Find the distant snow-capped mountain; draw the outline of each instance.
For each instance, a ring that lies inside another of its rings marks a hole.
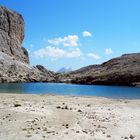
[[[72,71],[72,68],[68,67],[63,67],[56,72],[58,73],[66,73]]]

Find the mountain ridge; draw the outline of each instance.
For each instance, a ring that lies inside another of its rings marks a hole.
[[[125,54],[119,57],[115,58],[114,58],[99,65],[91,65],[81,68],[77,70],[64,73],[55,73],[46,69],[44,66],[38,65],[32,67],[29,63],[29,59],[28,52],[25,48],[22,47],[22,43],[25,35],[24,30],[24,20],[22,16],[16,12],[4,7],[0,6],[0,83],[27,82],[62,82],[66,83],[85,84],[89,84],[94,85],[92,84],[105,85],[115,85],[136,86],[140,86],[140,53]]]
[[[69,73],[65,74],[61,76],[59,74],[58,78],[60,81],[64,82],[80,84],[89,84],[108,85],[122,85],[135,86],[139,86],[140,80],[140,53],[133,53],[131,54],[125,54],[119,57],[111,59],[111,60],[105,62],[100,65],[91,65]]]

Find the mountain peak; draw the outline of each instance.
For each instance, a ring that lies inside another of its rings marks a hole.
[[[58,73],[65,73],[73,71],[72,70],[72,68],[68,67],[64,67],[60,68],[57,72]]]

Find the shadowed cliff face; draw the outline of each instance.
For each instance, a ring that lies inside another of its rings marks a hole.
[[[28,53],[25,48],[22,48],[22,42],[24,38],[24,21],[21,15],[4,7],[0,7],[0,51],[5,53],[9,55],[10,56],[15,57],[16,60],[19,60],[26,63],[29,63],[29,60]]]
[[[72,72],[66,74],[60,75],[57,76],[58,81],[74,83],[81,84],[90,84],[109,85],[124,85],[133,86],[137,85],[137,87],[140,83],[140,53],[137,53],[133,54],[127,54],[117,58],[112,59],[100,65],[94,65],[88,66]]]

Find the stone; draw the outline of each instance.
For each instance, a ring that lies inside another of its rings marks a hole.
[[[130,137],[128,138],[133,139],[136,137],[134,135],[130,134]]]

